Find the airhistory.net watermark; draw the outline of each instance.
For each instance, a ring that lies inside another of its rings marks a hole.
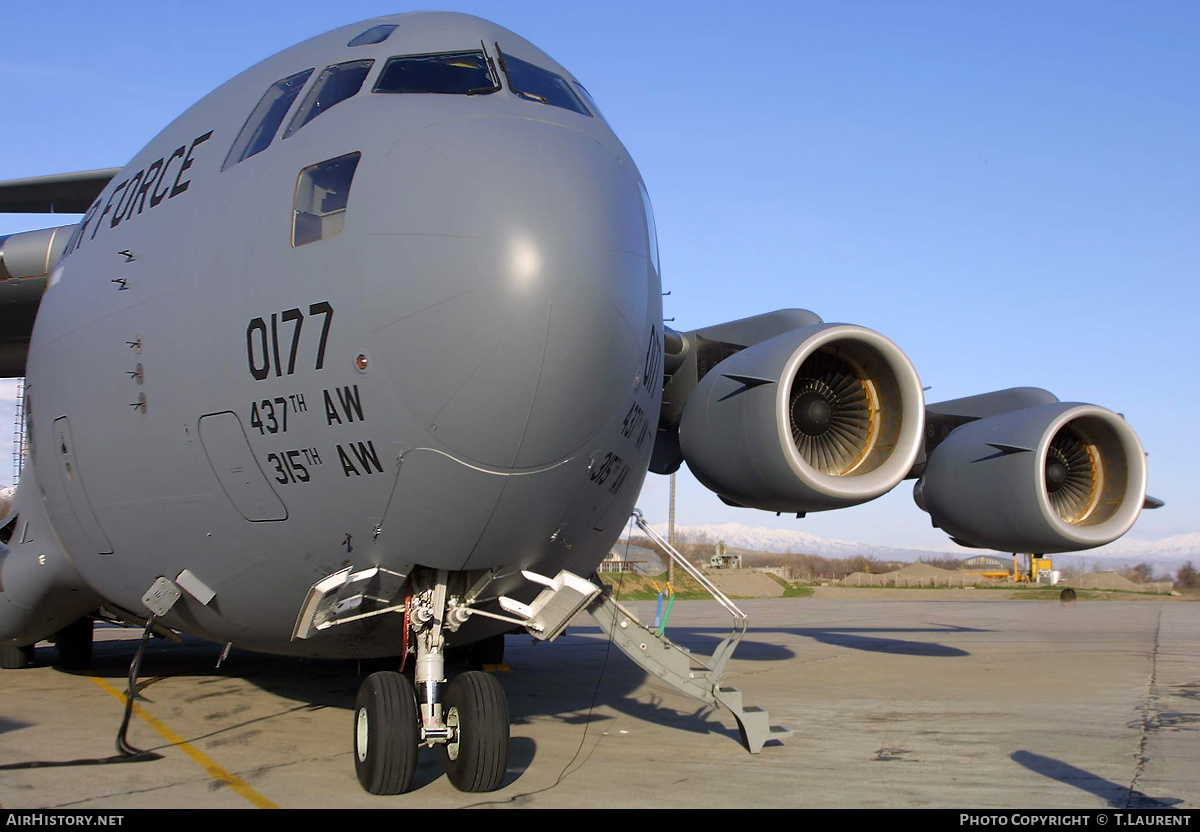
[[[121,814],[73,813],[42,812],[36,811],[14,812],[6,812],[5,826],[63,826],[94,827],[122,827],[125,816]]]

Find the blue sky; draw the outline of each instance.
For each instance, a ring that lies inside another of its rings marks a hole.
[[[881,331],[909,353],[934,401],[1017,385],[1045,386],[1063,399],[1095,402],[1126,414],[1150,453],[1151,493],[1168,500],[1167,508],[1142,515],[1131,535],[1150,538],[1200,531],[1197,500],[1197,314],[1200,272],[1200,6],[1194,3],[1016,2],[997,4],[947,2],[771,3],[464,3],[454,7],[504,24],[555,56],[587,85],[643,172],[657,215],[667,314],[681,330],[794,305]],[[123,164],[161,128],[204,93],[266,55],[335,26],[412,7],[360,2],[329,4],[254,2],[84,4],[59,3],[6,8],[0,83],[5,92],[0,140],[0,179]],[[896,546],[941,546],[945,540],[913,504],[908,483],[868,506],[796,520],[727,507],[682,474],[677,517],[684,523],[740,522]],[[666,519],[667,479],[650,476],[641,502],[652,520]],[[0,215],[0,234],[54,224],[53,218]]]

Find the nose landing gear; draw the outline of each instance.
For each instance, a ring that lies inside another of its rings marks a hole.
[[[508,764],[509,720],[506,697],[498,681],[488,674],[472,670],[457,677],[447,686],[444,674],[444,624],[447,607],[447,572],[440,570],[414,578],[414,592],[410,599],[407,619],[416,648],[415,688],[402,673],[380,672],[369,675],[360,688],[355,709],[354,732],[355,767],[361,786],[372,794],[400,794],[412,786],[418,746],[440,746],[447,777],[457,789],[469,792],[492,791],[500,787]]]

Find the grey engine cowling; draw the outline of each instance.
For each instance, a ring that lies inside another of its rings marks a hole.
[[[915,487],[914,498],[940,528],[966,545],[1012,552],[1043,553],[1074,551],[1107,544],[1124,534],[1138,517],[1145,499],[1147,480],[1146,458],[1138,437],[1120,415],[1091,404],[1052,402],[972,421],[953,430],[930,454],[923,475]]]
[[[904,353],[882,334],[847,324],[821,324],[794,329],[743,349],[714,366],[687,397],[678,429],[681,454],[696,478],[731,504],[776,511],[803,512],[840,508],[872,500],[896,486],[910,470],[921,447],[924,424],[924,403],[919,377]]]

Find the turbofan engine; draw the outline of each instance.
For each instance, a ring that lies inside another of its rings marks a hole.
[[[917,373],[903,352],[888,339],[871,330],[844,324],[820,324],[793,329],[748,347],[722,360],[706,373],[686,399],[678,430],[681,455],[697,478],[728,503],[773,511],[802,512],[841,508],[874,499],[896,486],[910,470],[921,447],[924,421],[923,392]]]
[[[935,524],[963,544],[1009,552],[1044,553],[1075,551],[1109,543],[1124,534],[1137,518],[1145,501],[1147,478],[1145,455],[1137,435],[1119,415],[1091,404],[1053,402],[972,421],[953,430],[930,454],[924,472],[913,493],[918,505],[930,514]]]

